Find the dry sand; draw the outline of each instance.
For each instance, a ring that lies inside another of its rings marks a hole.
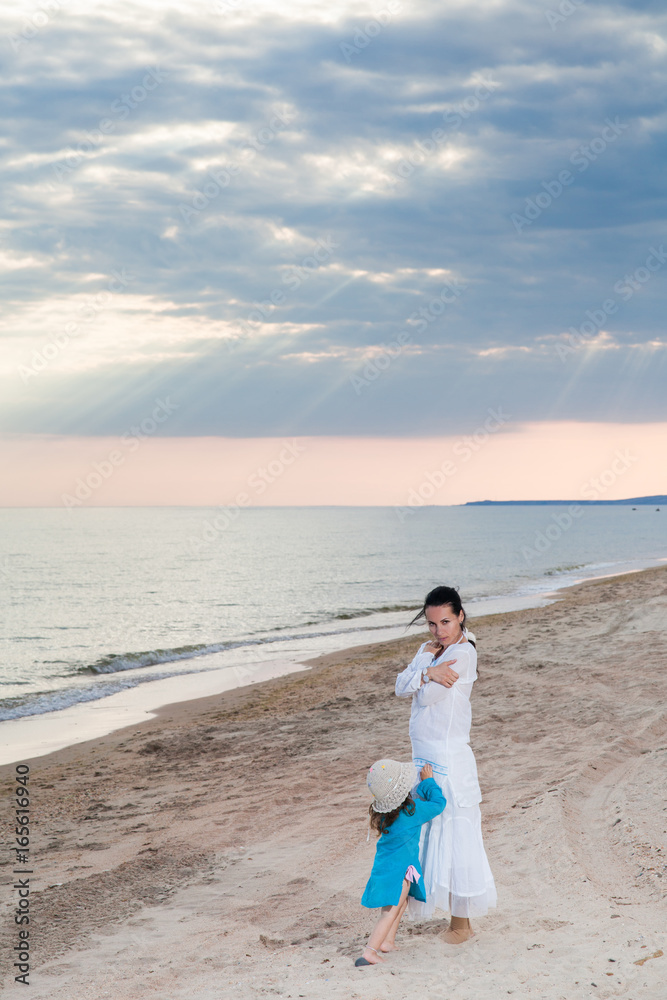
[[[394,676],[411,657],[420,639],[372,645],[319,658],[311,672],[164,709],[153,721],[33,761],[31,768],[34,838],[31,940],[34,951],[29,990],[13,982],[8,960],[16,935],[6,888],[2,949],[5,994],[62,1000],[292,997],[379,1000],[398,998],[612,998],[659,1000],[667,995],[667,879],[666,838],[667,568],[571,587],[553,606],[475,620],[481,676],[473,691],[473,742],[482,783],[485,843],[498,888],[498,909],[475,923],[477,936],[459,949],[440,941],[444,921],[401,925],[400,950],[380,967],[358,970],[352,965],[376,916],[358,904],[372,861],[374,842],[366,843],[366,768],[381,755],[409,759],[409,701],[393,697]],[[13,765],[4,768],[2,815],[10,818]],[[5,852],[6,886],[12,880]]]

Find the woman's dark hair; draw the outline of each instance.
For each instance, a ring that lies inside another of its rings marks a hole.
[[[398,817],[403,810],[409,817],[414,814],[416,806],[411,794],[409,793],[403,802],[392,811],[385,813],[379,813],[374,810],[372,803],[369,808],[370,822],[371,828],[380,836],[388,830]]]
[[[466,623],[467,617],[462,605],[460,596],[458,592],[455,588],[446,586],[438,586],[429,592],[426,597],[422,608],[409,624],[411,625],[415,624],[425,617],[427,608],[432,607],[438,607],[448,605],[452,607],[453,611],[457,617],[463,611],[463,619],[461,623],[463,628]],[[475,643],[469,640],[474,647]]]

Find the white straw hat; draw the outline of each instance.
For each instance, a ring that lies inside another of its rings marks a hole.
[[[373,764],[369,770],[367,778],[367,784],[374,797],[372,807],[375,812],[382,813],[387,813],[401,805],[411,790],[414,784],[415,768],[411,762],[403,763],[389,759],[381,759]]]

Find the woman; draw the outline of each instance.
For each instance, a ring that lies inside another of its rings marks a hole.
[[[453,588],[441,586],[428,593],[422,609],[411,624],[426,618],[433,640],[423,644],[409,666],[396,677],[396,694],[400,697],[412,697],[410,729],[414,763],[419,770],[427,763],[433,767],[433,775],[447,799],[446,809],[422,828],[420,859],[424,874],[425,903],[410,900],[410,912],[412,916],[431,917],[436,907],[452,914],[444,939],[456,945],[473,936],[469,918],[485,914],[496,902],[496,890],[482,841],[480,807],[481,795],[474,756],[469,744],[471,717],[470,696],[476,676],[476,650],[472,635],[465,628],[466,618],[458,592]]]

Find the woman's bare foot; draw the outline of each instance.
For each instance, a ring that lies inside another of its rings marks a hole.
[[[460,918],[452,917],[448,928],[442,935],[442,939],[447,943],[456,945],[461,944],[470,939],[474,936],[474,932],[467,918]]]
[[[378,964],[383,961],[383,960],[375,949],[368,947],[366,947],[363,952],[362,956],[368,964]]]
[[[393,943],[388,942],[384,941],[380,946],[379,950],[385,954],[390,952],[399,950],[397,946]]]

